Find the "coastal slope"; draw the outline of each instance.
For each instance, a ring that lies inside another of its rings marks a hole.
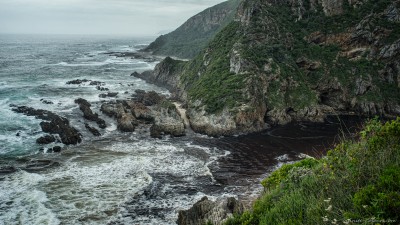
[[[209,8],[192,17],[174,31],[165,35],[159,37],[147,47],[143,51],[152,53],[156,55],[172,56],[187,59],[194,58],[207,44],[215,35],[234,19],[237,7],[238,7],[240,0],[230,0]]]
[[[266,124],[284,124],[294,121],[321,121],[328,115],[354,114],[367,116],[378,115],[392,117],[400,114],[400,28],[400,0],[371,1],[319,0],[321,1],[285,0],[245,0],[240,3],[234,20],[218,33],[208,45],[193,59],[187,62],[167,59],[159,64],[153,72],[148,72],[140,77],[155,83],[164,84],[187,104],[187,114],[194,131],[215,136],[255,132],[264,129]]]

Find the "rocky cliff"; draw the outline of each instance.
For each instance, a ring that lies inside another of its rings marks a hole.
[[[207,44],[215,35],[218,32],[233,20],[240,0],[229,0],[207,9],[192,17],[181,26],[174,31],[168,34],[159,37],[144,50],[145,51],[158,55],[173,56],[187,59],[195,57]]]
[[[368,116],[376,115],[389,116],[400,115],[400,0],[394,0],[265,0],[245,0],[239,6],[234,20],[215,36],[213,40],[192,61],[179,63],[174,61],[172,65],[179,65],[178,73],[170,73],[167,69],[165,74],[149,73],[143,78],[171,85],[170,89],[177,90],[178,96],[188,104],[187,114],[192,127],[195,131],[212,135],[226,135],[258,131],[264,128],[266,124],[281,124],[300,120],[320,121],[330,114],[356,114]],[[162,81],[166,77],[173,78]]]

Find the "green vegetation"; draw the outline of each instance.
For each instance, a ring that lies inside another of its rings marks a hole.
[[[232,21],[236,12],[236,9],[239,4],[240,0],[231,0],[217,5],[205,10],[197,15],[191,18],[179,28],[169,34],[163,35],[158,38],[145,49],[145,51],[150,51],[157,55],[175,56],[181,58],[194,58],[201,50],[205,48],[209,41],[228,24]],[[217,24],[215,18],[220,18]],[[207,23],[208,19],[211,21]]]
[[[205,51],[188,64],[184,72],[181,77],[182,82],[190,85],[188,93],[190,99],[200,99],[205,106],[206,104],[206,110],[210,113],[216,113],[223,109],[226,105],[231,108],[243,99],[242,92],[245,78],[244,75],[236,74],[230,72],[230,58],[229,54],[232,47],[238,38],[238,32],[239,22],[231,22],[225,29],[216,36]],[[204,60],[203,56],[208,51],[207,55],[209,64],[206,66],[203,64]]]
[[[360,133],[359,141],[344,140],[334,149],[328,152],[327,156],[319,160],[307,159],[291,165],[286,165],[274,172],[267,178],[262,183],[265,188],[265,193],[255,203],[252,210],[236,216],[226,222],[227,225],[286,224],[383,224],[385,220],[387,224],[397,224],[400,220],[400,117],[396,120],[387,122],[383,124],[376,119],[368,122]]]

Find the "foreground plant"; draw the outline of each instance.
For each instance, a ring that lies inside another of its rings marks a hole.
[[[285,165],[273,173],[269,177],[262,181],[265,191],[264,195],[255,202],[252,210],[228,220],[227,225],[273,224],[397,224],[400,220],[400,118],[383,124],[376,119],[368,122],[360,133],[360,140],[344,140],[334,149],[329,151],[326,157],[319,160],[308,159],[289,165]]]

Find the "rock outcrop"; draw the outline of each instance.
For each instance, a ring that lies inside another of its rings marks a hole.
[[[190,124],[194,131],[216,136],[254,132],[262,130],[267,125],[288,123],[292,121],[321,121],[329,115],[356,114],[363,116],[377,115],[391,117],[400,115],[400,58],[399,0],[380,1],[364,0],[266,0],[244,0],[239,5],[235,19],[213,38],[206,47],[191,61],[179,61],[168,58],[159,64],[154,71],[134,75],[148,81],[168,88],[177,98],[186,103]]]
[[[91,105],[87,100],[80,98],[79,98],[75,100],[75,103],[78,104],[80,109],[83,113],[83,117],[88,120],[96,122],[98,124],[99,128],[104,129],[107,127],[105,121],[102,119],[98,117],[100,116],[96,113],[92,113],[94,112],[90,109]]]
[[[179,212],[177,223],[179,225],[199,225],[206,224],[210,223],[216,225],[222,225],[225,220],[230,217],[234,214],[238,214],[243,213],[243,205],[239,201],[232,197],[229,198],[219,199],[215,202],[211,201],[207,197],[203,197],[200,201],[194,204],[190,209]]]
[[[123,132],[133,132],[137,126],[147,126],[150,131],[151,137],[160,138],[164,135],[170,135],[176,137],[185,135],[185,126],[183,120],[176,107],[176,106],[164,97],[153,91],[147,92],[140,90],[135,90],[134,100],[125,100],[114,102],[105,103],[101,105],[101,112],[117,120],[117,128]]]
[[[185,134],[185,126],[183,120],[179,114],[177,110],[175,105],[166,101],[161,104],[157,106],[153,109],[154,118],[154,122],[150,129],[150,133],[151,137],[157,138],[161,138],[162,135],[170,135],[175,137],[184,136]]]
[[[46,110],[36,109],[24,106],[9,105],[14,112],[20,113],[24,114],[28,116],[35,116],[36,118],[44,120],[44,121],[40,123],[41,129],[42,127],[43,132],[53,134],[58,134],[60,138],[62,143],[66,145],[74,145],[79,143],[82,141],[80,132],[70,125],[68,119],[61,117],[57,115],[52,112]]]

